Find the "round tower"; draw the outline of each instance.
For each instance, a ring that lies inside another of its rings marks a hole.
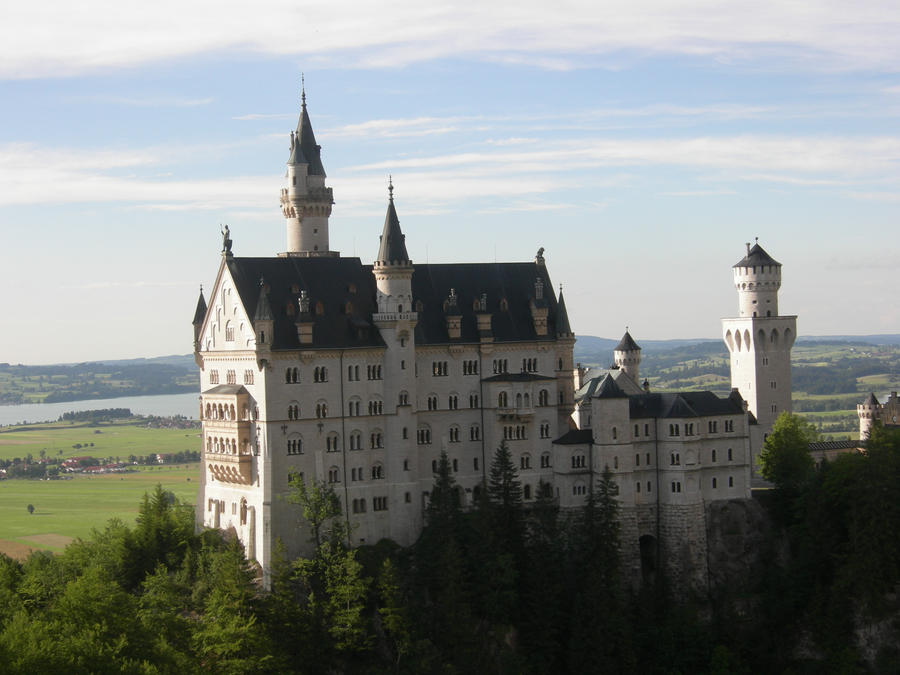
[[[857,412],[860,422],[860,440],[865,440],[868,436],[875,420],[878,416],[880,405],[874,393],[870,393],[863,403],[857,405]]]
[[[413,311],[412,302],[411,280],[413,271],[412,263],[409,259],[405,244],[405,237],[402,233],[394,204],[392,181],[389,180],[389,202],[379,246],[378,256],[372,268],[376,279],[378,309],[379,313],[401,313]]]
[[[286,221],[287,255],[316,256],[339,255],[329,250],[329,219],[333,203],[332,189],[325,185],[326,174],[321,159],[321,147],[316,142],[306,106],[305,88],[301,95],[301,113],[296,130],[290,135],[290,154],[287,164],[287,187],[281,190],[281,208]]]
[[[641,349],[634,340],[626,327],[626,332],[618,344],[614,349],[614,361],[615,365],[626,373],[635,383],[639,383],[639,366],[641,359]]]
[[[778,294],[781,284],[781,265],[765,252],[756,242],[753,247],[747,242],[747,256],[733,266],[734,284],[739,294],[739,317],[778,317]]]

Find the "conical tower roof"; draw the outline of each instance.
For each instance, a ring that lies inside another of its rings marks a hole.
[[[556,331],[557,335],[571,336],[572,334],[566,307],[561,287],[560,289],[557,306],[556,319]]]
[[[254,321],[270,321],[274,320],[274,316],[268,296],[268,290],[264,280],[261,278],[259,283],[260,291],[255,314]]]
[[[192,324],[196,326],[202,324],[205,318],[207,311],[207,305],[203,293],[202,286],[201,286],[199,295]]]
[[[751,248],[748,243],[747,255],[732,267],[743,267],[764,266],[768,265],[781,266],[781,264],[770,256],[757,242]]]
[[[631,336],[629,331],[626,328],[626,332],[614,349],[614,351],[620,351],[624,352],[635,351],[640,351],[641,349]]]
[[[377,258],[377,262],[384,265],[397,264],[410,264],[405,242],[405,237],[402,233],[394,204],[392,182],[389,182],[389,202],[387,210]]]
[[[288,164],[308,164],[307,175],[314,175],[327,176],[321,160],[321,146],[317,144],[307,110],[304,85],[302,92],[301,112],[295,134],[292,139],[291,153]]]
[[[864,402],[864,405],[871,406],[875,406],[880,405],[878,400],[875,396],[873,392],[870,392]]]

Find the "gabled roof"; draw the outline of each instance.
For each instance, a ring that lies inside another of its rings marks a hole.
[[[747,267],[771,265],[778,266],[782,265],[775,260],[757,243],[748,249],[747,255],[732,267]]]
[[[640,351],[641,349],[634,340],[627,329],[624,335],[613,351]]]
[[[292,144],[291,153],[288,164],[308,164],[307,175],[326,175],[321,159],[321,147],[316,142],[307,110],[304,91],[302,98],[301,113],[298,121],[295,138]]]
[[[207,305],[204,298],[202,287],[201,288],[192,324],[196,326],[202,324],[205,318],[207,311]]]
[[[405,237],[401,230],[393,199],[393,188],[392,184],[389,188],[390,195],[378,252],[377,262],[387,265],[392,264],[409,264],[409,259],[405,243]]]
[[[617,398],[627,398],[628,395],[617,385],[615,379],[610,375],[608,374],[603,377],[596,389],[594,394],[594,398],[608,399]]]
[[[530,307],[536,277],[542,278],[545,289],[552,288],[547,268],[531,262],[510,263],[415,264],[412,279],[413,298],[418,316],[415,341],[419,344],[440,344],[449,342],[445,312],[451,308],[447,300],[450,289],[454,289],[457,297],[457,309],[453,313],[460,318],[461,335],[454,343],[479,342],[475,305],[484,293],[487,297],[487,312],[491,314],[491,332],[494,342],[537,341],[553,342],[560,332],[557,322],[557,302],[552,292],[545,291],[544,295],[548,305],[548,319],[547,334],[540,336],[536,333]]]
[[[593,397],[599,385],[607,375],[611,377],[623,392],[629,395],[641,394],[645,392],[624,370],[617,368],[604,369],[598,368],[588,370],[585,376],[584,383],[580,389],[576,392],[575,397],[576,402]]]
[[[292,257],[251,258],[235,257],[224,261],[233,280],[247,315],[255,318],[260,301],[259,278],[264,277],[273,320],[272,349],[300,349],[295,322],[299,309],[300,291],[307,290],[313,325],[313,343],[303,348],[339,348],[384,346],[379,332],[371,323],[371,317],[377,311],[375,279],[370,265],[363,265],[358,258]],[[451,307],[446,303],[450,288],[455,289],[461,335],[453,343],[480,342],[474,303],[483,294],[487,295],[493,342],[555,341],[558,333],[554,319],[557,303],[552,293],[545,293],[549,311],[547,335],[536,334],[530,307],[536,275],[543,279],[545,288],[552,288],[546,267],[528,263],[415,264],[412,279],[414,310],[419,313],[414,337],[418,344],[450,344],[445,311]],[[321,302],[322,314],[315,310]]]
[[[648,393],[630,396],[630,418],[679,418],[707,416],[741,414],[744,412],[742,402],[734,397],[721,398],[710,391],[696,391],[692,392],[658,393]]]
[[[300,349],[295,320],[300,311],[299,300],[301,291],[306,290],[310,301],[313,336],[312,348],[340,348],[380,346],[384,344],[378,332],[370,324],[371,315],[377,311],[375,280],[370,268],[362,265],[358,258],[318,257],[303,258],[299,257],[235,258],[225,261],[248,316],[256,317],[259,312],[266,313],[266,307],[260,307],[260,301],[267,300],[273,321],[271,349]],[[260,278],[265,278],[267,293],[261,293],[258,283]],[[314,311],[320,302],[323,311],[322,315]],[[360,330],[359,321],[370,328]]]

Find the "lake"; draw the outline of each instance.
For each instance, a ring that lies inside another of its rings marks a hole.
[[[103,399],[82,400],[43,404],[0,405],[0,425],[7,425],[25,422],[29,423],[51,421],[56,421],[64,412],[116,408],[129,408],[133,414],[164,416],[182,415],[189,418],[196,418],[199,410],[199,392],[178,394],[124,397]]]

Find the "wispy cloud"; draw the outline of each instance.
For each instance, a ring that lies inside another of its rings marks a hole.
[[[295,119],[298,115],[295,113],[251,113],[232,117],[232,119],[242,121],[265,120],[274,120]]]
[[[662,192],[661,195],[665,196],[684,197],[700,197],[713,196],[734,195],[737,193],[733,190],[727,189],[722,189],[720,190],[701,190],[679,191]]]
[[[322,133],[323,137],[338,138],[370,137],[387,138],[424,136],[446,134],[460,129],[459,123],[479,118],[448,117],[444,118],[436,117],[419,117],[421,118],[372,120],[331,128],[323,128]]]
[[[300,55],[341,67],[395,67],[431,59],[466,56],[495,62],[524,63],[555,71],[592,65],[615,68],[615,58],[635,59],[648,54],[678,54],[708,58],[724,63],[766,63],[770,67],[843,70],[874,68],[895,71],[900,60],[900,5],[871,0],[850,3],[784,2],[777,0],[724,4],[703,0],[655,0],[633,5],[585,0],[568,0],[561,5],[504,0],[464,5],[448,0],[394,0],[379,4],[340,0],[318,5],[281,0],[262,0],[258,3],[203,0],[187,3],[171,0],[140,4],[88,0],[75,4],[51,0],[47,3],[18,3],[8,8],[0,25],[0,77],[17,78],[70,75],[103,68],[130,66],[212,52]]]
[[[192,98],[168,96],[144,96],[140,97],[110,96],[102,95],[104,96],[92,96],[88,97],[89,100],[101,103],[113,105],[120,105],[138,107],[175,107],[180,108],[205,106],[213,103],[215,99],[211,97],[196,98]]]

